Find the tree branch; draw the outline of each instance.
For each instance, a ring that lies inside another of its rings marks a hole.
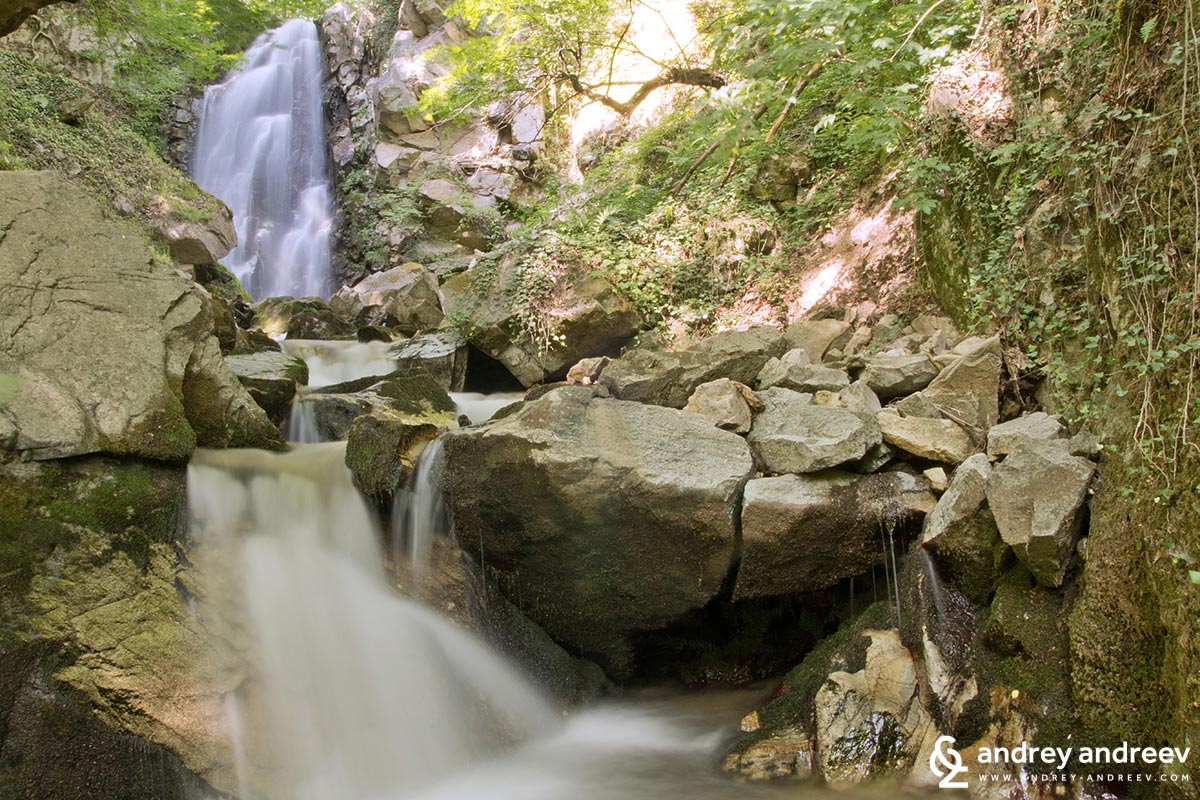
[[[712,71],[699,68],[673,67],[665,70],[657,76],[641,84],[631,97],[623,102],[596,91],[594,87],[585,85],[577,75],[565,71],[560,77],[569,84],[576,93],[611,109],[623,117],[628,117],[653,92],[660,88],[670,85],[686,85],[710,88],[721,88],[727,84],[724,77]]]

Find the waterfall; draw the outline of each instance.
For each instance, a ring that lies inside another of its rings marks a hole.
[[[330,236],[333,214],[323,123],[322,98],[323,61],[315,24],[308,20],[293,20],[259,38],[247,52],[242,64],[221,83],[206,89],[193,162],[194,178],[200,186],[225,202],[233,213],[239,243],[224,260],[255,300],[279,295],[328,297],[331,290]]]
[[[511,744],[558,727],[555,713],[520,675],[478,640],[426,609],[394,595],[386,582],[377,530],[344,465],[344,443],[303,446],[283,455],[250,450],[197,451],[188,470],[191,534],[202,547],[224,552],[230,596],[214,600],[245,630],[252,676],[227,705],[241,751],[236,762],[252,774],[238,776],[248,798],[285,797],[300,800],[359,799],[404,796],[443,780]]]

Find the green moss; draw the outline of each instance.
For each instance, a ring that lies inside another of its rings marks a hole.
[[[58,170],[86,188],[109,210],[118,198],[124,198],[134,210],[128,221],[130,227],[152,244],[164,243],[156,225],[167,213],[190,219],[210,219],[221,213],[220,202],[200,190],[191,180],[165,162],[130,124],[123,107],[110,96],[103,93],[78,124],[63,122],[55,111],[60,102],[90,91],[69,77],[51,71],[18,54],[0,48],[0,150],[10,155],[0,159],[0,169],[28,168]]]

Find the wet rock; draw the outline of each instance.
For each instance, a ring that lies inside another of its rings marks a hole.
[[[801,348],[789,351],[779,358],[772,358],[766,363],[757,378],[758,386],[762,389],[780,387],[798,392],[839,391],[849,385],[849,379],[844,371],[819,364],[811,363],[807,352]]]
[[[979,601],[986,600],[994,584],[1003,556],[1002,546],[995,520],[987,505],[985,489],[992,472],[991,466],[985,454],[977,454],[967,459],[955,469],[948,488],[926,520],[921,543],[936,554],[938,563],[947,579],[964,590],[969,596]]]
[[[366,307],[376,307],[376,313],[386,316],[395,321],[394,326],[409,335],[418,331],[435,329],[442,323],[443,315],[437,278],[419,264],[408,263],[386,271],[370,275],[351,287],[344,287],[335,295],[349,312],[348,316],[354,317]]]
[[[420,367],[397,371],[383,378],[373,377],[344,384],[336,384],[303,394],[300,401],[306,405],[321,441],[339,441],[347,438],[356,419],[365,415],[374,415],[393,423],[416,425],[452,426],[456,418],[456,406],[443,387],[428,371]]]
[[[392,496],[398,488],[406,485],[413,473],[421,453],[448,426],[428,423],[412,423],[409,415],[398,413],[386,407],[381,407],[368,414],[359,416],[352,421],[348,430],[345,461],[351,472],[355,487],[368,496],[381,499]]]
[[[878,355],[864,359],[865,367],[858,378],[869,387],[885,402],[894,398],[908,395],[926,388],[938,375],[942,369],[934,362],[924,355]]]
[[[771,389],[758,394],[766,408],[755,419],[748,438],[756,457],[765,471],[776,473],[801,473],[814,472],[858,460],[881,441],[879,428],[872,417],[843,409],[814,405],[810,396],[783,389]]]
[[[898,773],[912,763],[921,749],[925,735],[936,734],[919,699],[915,660],[894,630],[872,630],[864,668],[856,673],[832,672],[816,695],[815,706],[818,764],[824,779],[835,786],[860,783],[869,778]]]
[[[724,378],[699,385],[683,410],[710,418],[720,428],[738,433],[747,433],[750,429],[754,411],[762,409],[762,404],[748,387],[742,384]]]
[[[785,336],[790,348],[798,348],[804,351],[812,362],[819,363],[831,349],[842,349],[850,339],[851,331],[849,323],[835,319],[823,319],[819,320],[801,319],[788,326]]]
[[[1001,536],[1041,584],[1055,587],[1062,584],[1082,524],[1088,489],[1096,468],[1093,463],[1070,454],[1067,441],[1061,440],[1028,440],[1023,442],[995,468],[987,483],[986,495]]]
[[[255,304],[255,325],[270,337],[277,338],[285,335],[291,339],[310,339],[323,340],[355,338],[357,331],[355,323],[332,310],[328,304],[318,298],[272,297]]]
[[[463,390],[469,357],[466,339],[457,330],[447,329],[417,336],[392,346],[390,353],[399,368],[423,367],[428,370],[447,391],[457,392]]]
[[[172,460],[186,459],[196,445],[282,447],[280,434],[224,364],[207,298],[175,273],[155,265],[144,244],[118,224],[105,219],[99,206],[61,176],[46,172],[0,172],[0,292],[6,299],[0,314],[0,452],[12,457],[43,459],[103,452]]]
[[[306,384],[308,380],[308,368],[303,360],[279,352],[267,351],[253,354],[225,356],[225,362],[258,405],[266,411],[269,418],[278,425],[286,418],[298,387]]]
[[[997,423],[999,404],[998,398],[1001,367],[1001,351],[998,335],[987,339],[968,340],[960,345],[962,354],[935,378],[924,391],[926,396],[946,417],[963,426],[982,443],[987,430]]]
[[[642,320],[627,299],[606,281],[597,278],[563,279],[555,293],[555,301],[542,311],[551,336],[546,342],[533,342],[518,315],[527,309],[515,309],[504,298],[505,287],[515,286],[519,280],[516,259],[506,259],[498,266],[495,281],[488,281],[472,270],[455,276],[442,285],[444,307],[447,315],[464,323],[466,336],[473,345],[500,362],[525,386],[557,379],[582,358],[613,354],[642,328]]]
[[[1042,412],[1036,412],[996,425],[987,432],[987,454],[989,458],[996,460],[1013,452],[1019,444],[1032,439],[1050,440],[1067,438],[1067,430],[1058,418]]]
[[[743,550],[734,591],[734,600],[815,591],[832,585],[840,580],[867,572],[884,551],[885,531],[898,535],[920,521],[925,509],[933,507],[934,500],[926,484],[909,475],[896,472],[864,476],[832,471],[813,475],[789,475],[751,480],[746,486],[741,517]]]
[[[950,420],[915,417],[904,417],[886,408],[875,416],[884,441],[891,445],[920,458],[950,464],[959,464],[976,451],[974,444],[963,429]]]
[[[717,428],[701,416],[667,408],[595,397],[589,387],[565,386],[486,424],[450,433],[444,439],[445,466],[441,477],[463,552],[485,564],[503,593],[551,636],[575,652],[595,659],[616,677],[628,676],[635,667],[631,637],[635,632],[659,629],[709,602],[721,588],[734,553],[734,515],[742,485],[754,466],[743,438]]]

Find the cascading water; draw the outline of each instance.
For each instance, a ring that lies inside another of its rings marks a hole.
[[[330,237],[333,215],[322,114],[322,55],[315,25],[308,20],[293,20],[259,38],[246,54],[244,62],[220,84],[209,88],[205,93],[193,164],[193,176],[199,185],[225,202],[233,213],[239,243],[224,260],[255,300],[282,295],[328,297],[331,290]]]

